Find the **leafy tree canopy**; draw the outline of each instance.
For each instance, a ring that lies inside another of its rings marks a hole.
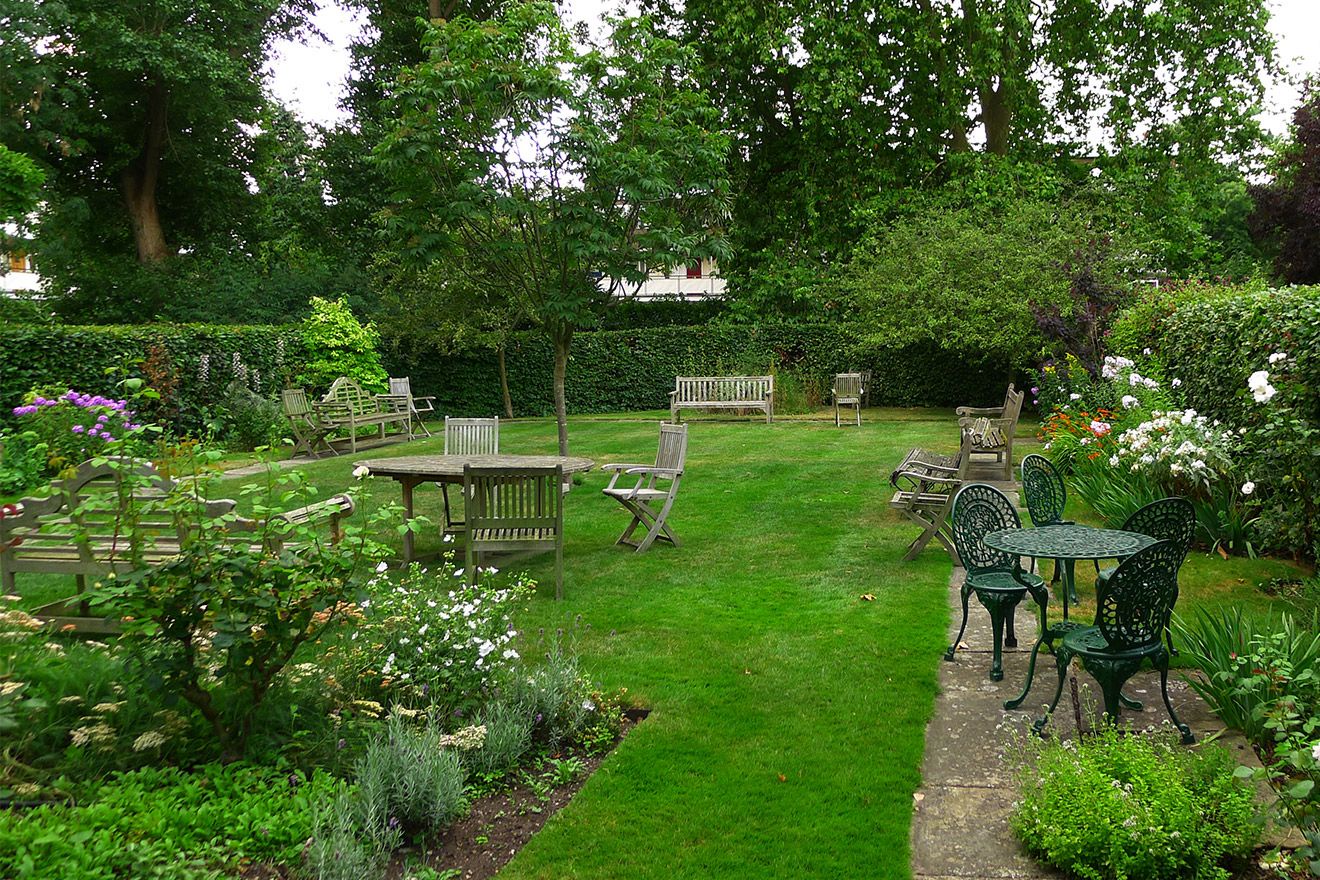
[[[1251,217],[1252,229],[1259,238],[1272,244],[1277,250],[1274,264],[1275,272],[1281,280],[1296,284],[1320,284],[1320,89],[1313,80],[1294,116],[1292,139],[1280,152],[1274,180],[1269,184],[1253,188],[1254,211]]]
[[[420,267],[446,260],[476,288],[501,288],[555,343],[555,395],[562,453],[568,452],[563,381],[574,329],[591,324],[617,282],[642,280],[651,268],[681,264],[695,254],[728,255],[722,226],[728,203],[727,138],[718,128],[718,112],[693,80],[691,51],[660,35],[647,18],[616,19],[607,46],[578,49],[551,4],[534,2],[508,5],[495,20],[480,22],[464,17],[430,26],[426,39],[428,61],[400,73],[391,101],[396,117],[375,155],[391,186],[386,223],[403,261]]]

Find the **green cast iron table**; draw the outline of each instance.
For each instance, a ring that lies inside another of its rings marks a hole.
[[[1063,622],[1047,625],[1045,603],[1040,601],[1040,633],[1031,653],[1026,681],[1020,695],[1004,703],[1004,709],[1016,709],[1026,698],[1032,684],[1038,653],[1042,644],[1048,644],[1052,651],[1054,641],[1068,631],[1080,627],[1068,620],[1069,596],[1075,596],[1075,563],[1080,560],[1124,559],[1155,543],[1155,539],[1143,534],[1113,529],[1095,528],[1073,524],[1057,524],[1028,529],[1023,528],[1005,529],[989,533],[982,539],[987,546],[1020,557],[1061,560],[1063,564],[1061,591],[1063,610]],[[1130,708],[1139,708],[1140,704],[1124,698]]]

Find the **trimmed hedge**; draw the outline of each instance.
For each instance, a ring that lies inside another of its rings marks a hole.
[[[49,325],[0,327],[0,425],[13,423],[11,411],[29,391],[39,387],[70,388],[117,397],[116,384],[123,375],[111,375],[112,370],[142,376],[141,362],[148,358],[154,347],[168,353],[177,382],[175,396],[177,407],[176,429],[193,432],[203,427],[206,409],[224,399],[226,386],[236,377],[236,363],[246,370],[248,385],[268,395],[283,387],[302,359],[302,342],[296,326],[159,325],[109,326]]]
[[[865,357],[853,354],[857,330],[836,325],[710,325],[585,332],[574,337],[567,381],[567,401],[570,412],[582,413],[666,409],[676,375],[778,374],[792,376],[801,383],[808,403],[825,399],[833,374],[850,369],[872,370],[870,401],[877,405],[986,405],[1001,402],[1005,384],[1014,377],[1008,364],[971,360],[929,344],[916,344]],[[393,375],[410,375],[415,394],[435,395],[437,410],[454,415],[494,414],[503,410],[494,354],[485,352],[451,356],[414,351],[384,358]],[[542,335],[528,332],[516,334],[507,349],[507,368],[515,415],[547,415],[553,413],[551,345]]]
[[[1268,356],[1280,350],[1289,354],[1296,374],[1309,397],[1308,411],[1320,418],[1320,286],[1260,290],[1226,289],[1207,298],[1179,305],[1163,320],[1157,351],[1165,363],[1170,378],[1180,378],[1187,403],[1206,415],[1236,426],[1250,424],[1258,408],[1247,393],[1247,377],[1257,370],[1269,369]]]

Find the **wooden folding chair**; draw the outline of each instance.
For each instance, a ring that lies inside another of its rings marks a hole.
[[[445,455],[497,455],[499,451],[499,418],[453,418],[445,416]],[[465,529],[465,521],[453,518],[447,484],[441,484],[444,501],[445,531],[452,534],[462,534]]]
[[[557,601],[563,597],[563,497],[562,492],[563,468],[480,468],[467,465],[464,469],[463,489],[466,507],[467,539],[465,543],[465,575],[469,583],[477,584],[483,553],[495,552],[521,554],[553,549],[555,553],[555,594]]]
[[[391,377],[389,381],[390,391],[388,397],[396,399],[406,403],[411,417],[412,424],[420,426],[427,437],[433,436],[425,424],[424,414],[434,414],[434,396],[413,396],[410,385],[410,377],[403,377],[399,378]],[[410,433],[415,433],[415,429],[410,428]]]
[[[832,392],[834,404],[834,418],[836,427],[841,426],[840,407],[853,407],[855,411],[855,419],[857,426],[861,427],[861,406],[864,389],[861,373],[842,373],[835,376]]]
[[[679,540],[666,521],[676,498],[684,468],[687,443],[687,426],[661,423],[657,453],[654,466],[627,464],[605,464],[602,470],[613,471],[611,481],[602,493],[617,501],[632,514],[632,521],[615,543],[636,547],[636,552],[646,551],[657,538],[662,538],[677,548]],[[631,487],[617,486],[620,476],[637,476],[636,484]],[[642,525],[647,526],[647,533],[641,541],[631,541],[633,533]],[[656,484],[662,480],[668,482],[667,488],[661,488]]]
[[[903,561],[913,561],[932,539],[939,540],[957,564],[958,554],[953,542],[949,517],[955,494],[965,481],[974,440],[971,430],[965,427],[962,431],[962,441],[959,453],[953,456],[946,456],[920,449],[912,449],[890,476],[891,485],[897,490],[888,505],[922,528],[922,532],[912,541],[903,557]]]
[[[293,453],[295,457],[303,450],[310,457],[317,457],[316,447],[323,446],[332,454],[338,455],[338,451],[334,449],[327,438],[334,428],[322,420],[319,414],[311,405],[303,388],[292,388],[281,391],[281,401],[285,416],[289,419],[295,439],[295,447]]]

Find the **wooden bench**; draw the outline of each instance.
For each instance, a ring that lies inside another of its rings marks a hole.
[[[768,425],[773,419],[773,376],[729,376],[725,377],[676,377],[676,389],[670,393],[671,420],[681,424],[680,409],[758,409],[765,412]]]
[[[73,575],[78,587],[75,595],[37,610],[37,616],[56,628],[71,625],[80,630],[114,631],[115,622],[89,616],[87,604],[80,599],[88,578],[159,565],[177,556],[186,535],[169,512],[147,503],[133,527],[126,530],[111,498],[120,482],[130,477],[137,483],[132,494],[140,501],[160,500],[180,489],[175,482],[159,474],[150,462],[137,461],[120,464],[82,464],[70,478],[53,483],[49,496],[22,499],[0,518],[0,585],[5,593],[16,593],[16,573]],[[261,522],[235,515],[236,502],[230,499],[200,500],[200,514],[205,518],[230,517],[224,524],[228,540],[274,552],[281,550],[284,543]],[[332,542],[342,537],[341,521],[355,510],[351,497],[340,494],[278,515],[274,519],[296,526],[328,520]],[[97,496],[107,499],[106,505],[85,503]]]
[[[1025,394],[1014,389],[1014,385],[1010,384],[1007,389],[1004,404],[999,407],[980,408],[960,407],[956,409],[960,427],[965,430],[970,430],[973,436],[972,453],[993,455],[1002,468],[1002,480],[1012,480],[1014,439]]]
[[[964,427],[959,453],[952,455],[944,455],[917,448],[911,449],[890,476],[891,485],[897,490],[888,505],[922,528],[921,533],[912,541],[903,557],[903,561],[913,561],[932,539],[939,540],[957,564],[958,556],[954,546],[949,518],[954,496],[966,480],[974,442],[971,430]]]
[[[337,439],[341,442],[347,441],[351,452],[358,450],[358,428],[376,426],[379,430],[378,442],[387,441],[386,427],[390,425],[400,425],[402,430],[394,436],[412,438],[413,415],[408,401],[395,395],[367,393],[356,381],[348,377],[339,377],[331,386],[329,390],[314,406],[322,422],[331,432],[344,431],[346,436]]]

